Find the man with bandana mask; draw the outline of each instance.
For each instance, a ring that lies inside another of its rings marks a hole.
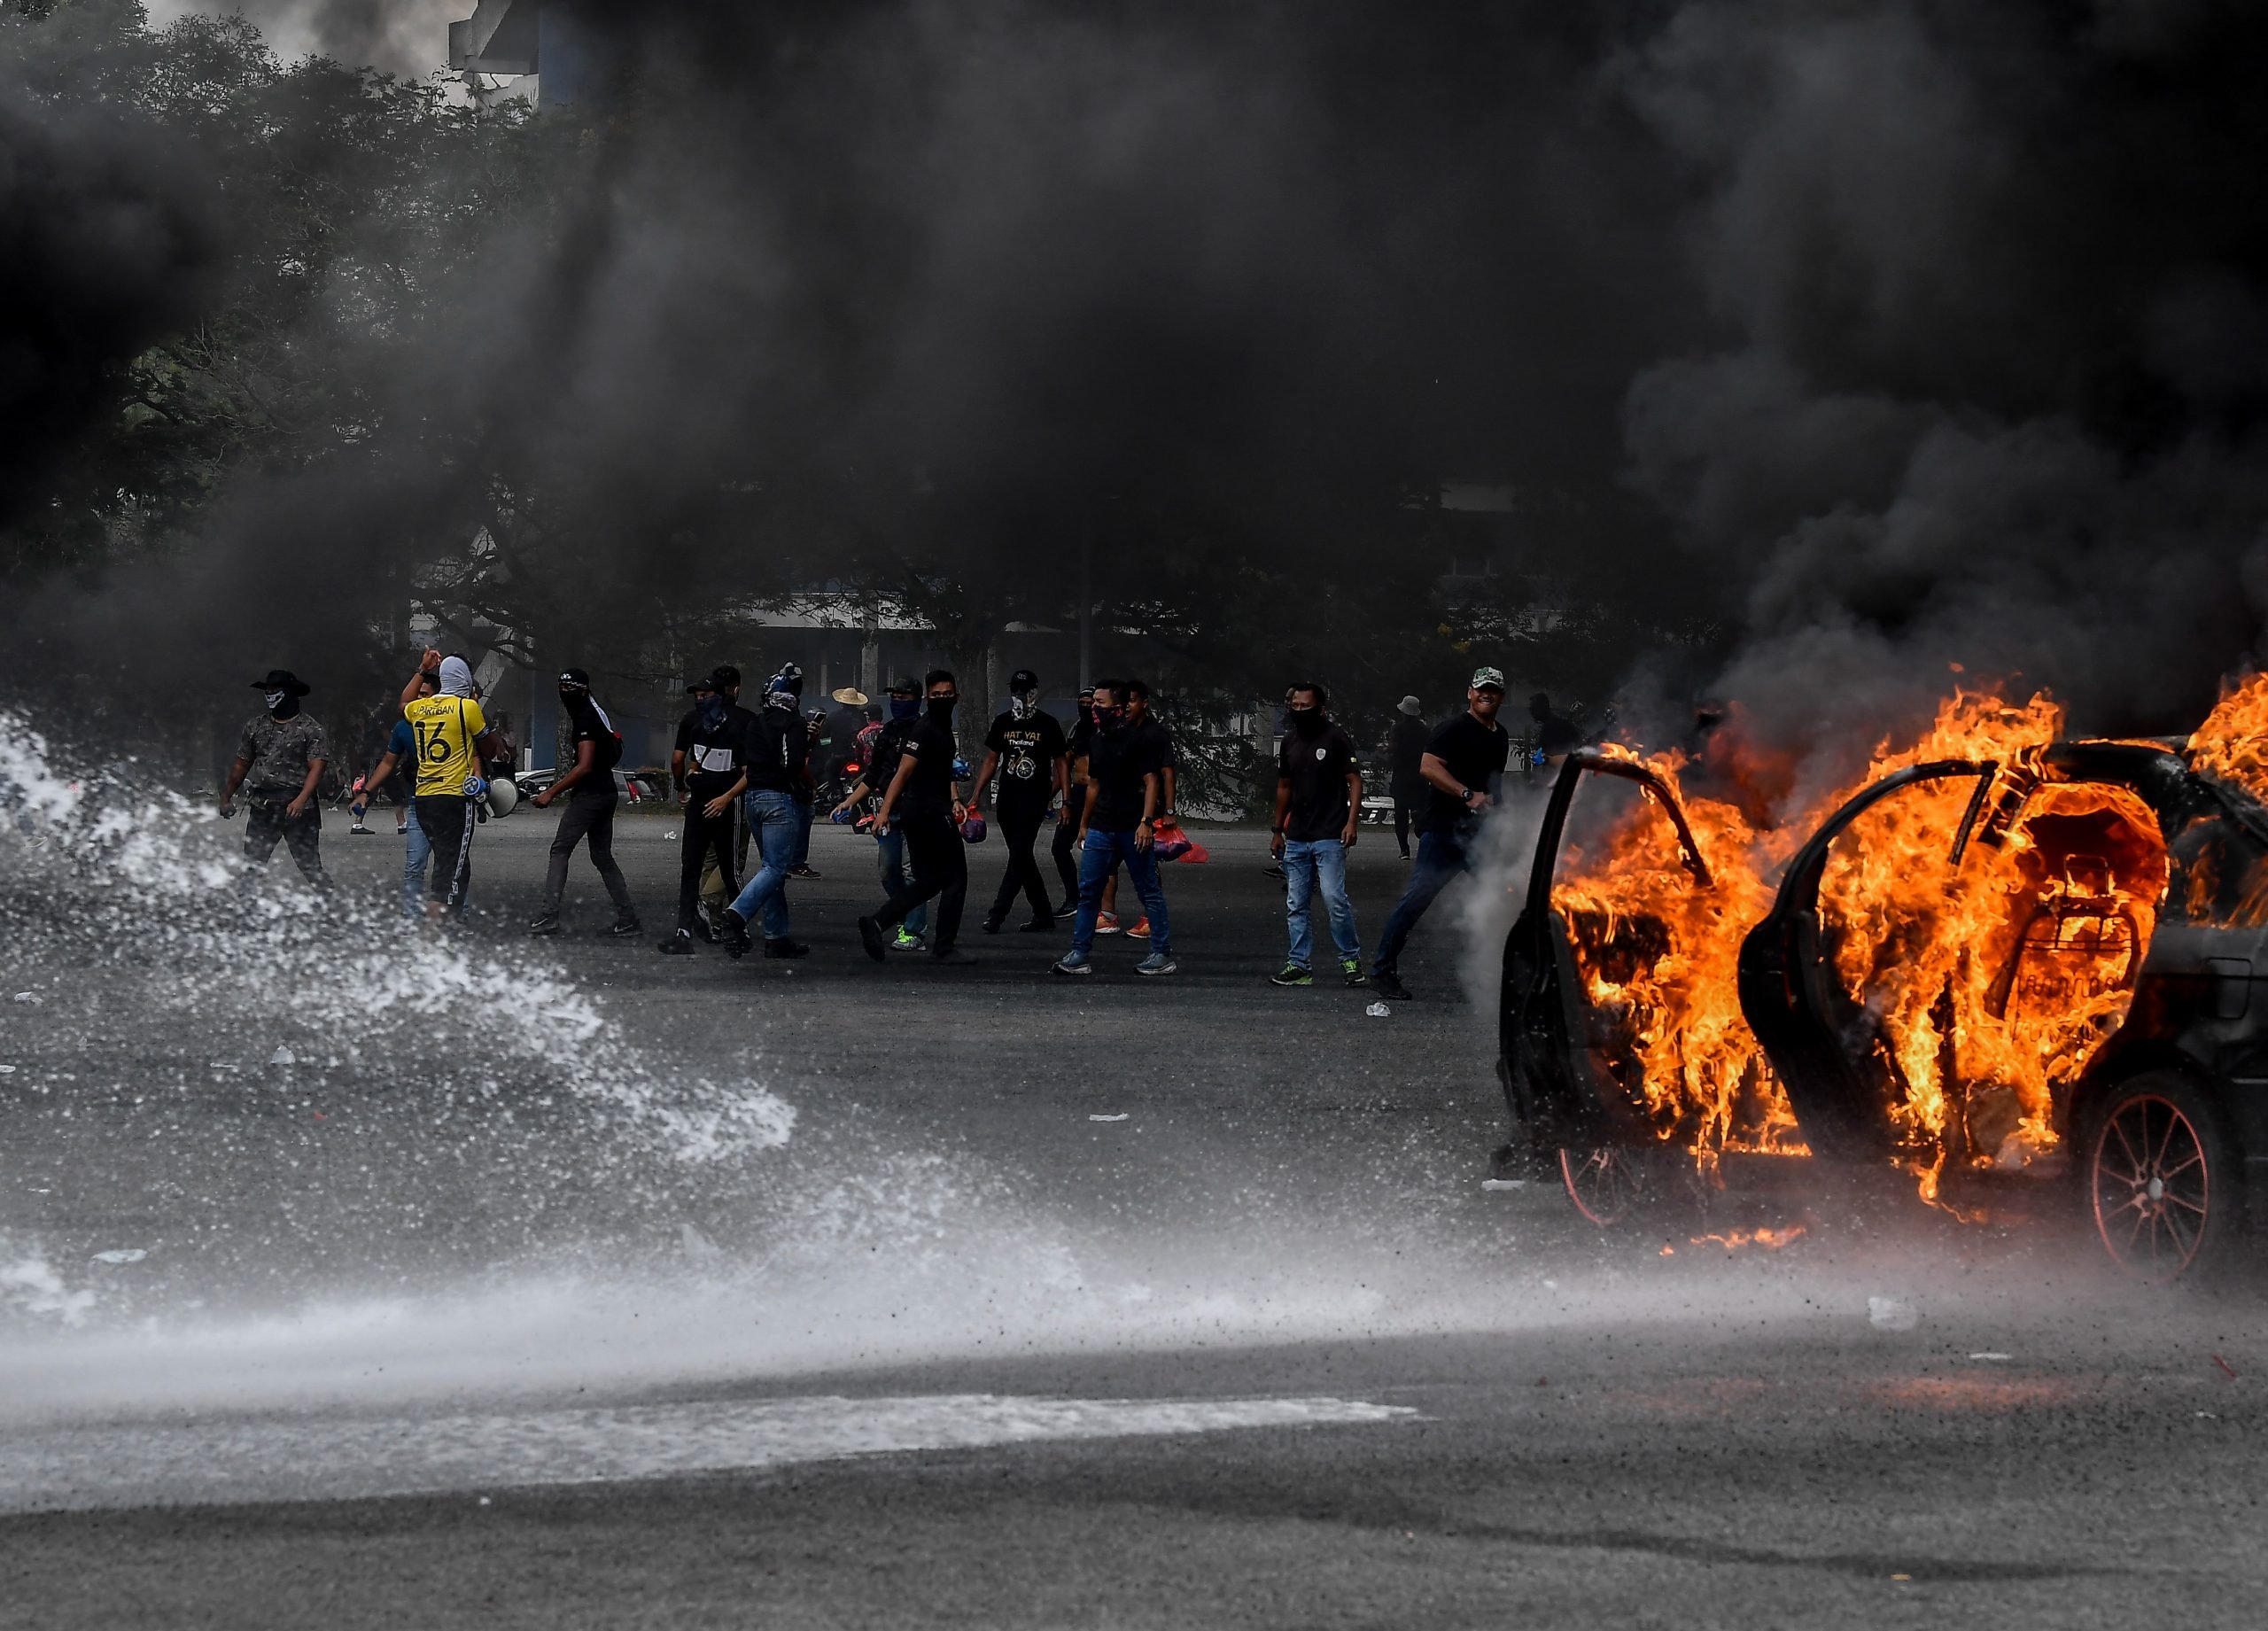
[[[859,739],[866,743],[859,778],[832,813],[837,822],[850,820],[863,801],[870,816],[876,814],[899,766],[907,736],[920,721],[923,712],[920,684],[909,676],[893,680],[887,690],[889,718]],[[880,881],[887,896],[911,890],[914,882],[901,827],[874,829]],[[894,949],[905,951],[925,951],[929,907],[926,902],[912,906],[895,932]]]
[[[1346,882],[1346,852],[1355,844],[1363,785],[1355,742],[1326,713],[1327,694],[1320,684],[1304,680],[1292,687],[1287,698],[1289,729],[1281,748],[1270,851],[1286,873],[1290,949],[1286,964],[1271,982],[1286,987],[1312,985],[1313,936],[1309,902],[1319,889],[1324,898],[1342,978],[1348,987],[1365,984],[1356,920]]]
[[[478,702],[473,698],[473,673],[465,658],[428,649],[400,695],[403,715],[416,739],[415,807],[419,828],[431,846],[433,860],[427,911],[429,920],[438,921],[445,912],[464,913],[470,890],[471,843],[482,781],[478,773],[482,757],[494,750],[494,740]],[[433,693],[421,695],[429,681]]]
[[[243,788],[248,807],[245,854],[255,865],[265,866],[281,840],[310,884],[323,891],[331,886],[320,858],[320,814],[316,794],[330,754],[322,726],[301,710],[300,702],[312,689],[287,670],[276,669],[251,687],[262,692],[266,711],[245,726],[219,804],[223,819],[232,816],[236,793]]]
[[[697,939],[712,940],[712,926],[721,926],[725,910],[736,896],[748,871],[749,830],[742,813],[741,801],[736,799],[729,814],[731,866],[723,869],[713,858],[705,865],[700,882],[699,905],[702,915],[697,916],[692,931]],[[756,715],[739,703],[742,680],[738,667],[730,664],[717,664],[710,678],[726,709],[729,729],[737,732],[742,740],[757,727]],[[680,753],[672,753],[672,776],[681,780],[684,771]],[[680,749],[686,739],[686,723],[680,720],[679,741]]]
[[[677,931],[659,946],[664,954],[687,955],[692,953],[699,897],[705,873],[712,868],[721,880],[727,900],[738,894],[734,810],[747,786],[746,756],[753,719],[724,693],[721,670],[687,686],[695,705],[680,724],[672,757],[673,782],[684,812]]]
[[[876,828],[883,832],[901,821],[915,873],[913,886],[894,892],[877,914],[858,920],[861,940],[871,959],[885,960],[885,930],[902,920],[915,905],[934,898],[938,905],[932,921],[930,958],[940,966],[968,966],[977,960],[955,945],[966,896],[967,872],[961,827],[967,808],[959,798],[953,777],[956,749],[952,722],[958,698],[957,680],[951,672],[936,668],[926,676],[927,705],[922,718],[907,734],[900,761],[884,793]]]
[[[1022,928],[1034,933],[1053,928],[1053,909],[1034,850],[1050,804],[1068,786],[1067,742],[1060,725],[1038,706],[1038,679],[1031,670],[1022,668],[1009,678],[1010,707],[995,718],[985,739],[986,756],[976,777],[969,804],[981,809],[985,788],[999,775],[995,809],[1008,856],[1008,866],[982,927],[987,934],[1000,932],[1021,888],[1032,911]]]
[[[761,864],[722,918],[727,951],[736,959],[750,950],[749,924],[761,918],[765,956],[770,959],[807,956],[811,947],[790,938],[785,885],[795,863],[801,834],[795,791],[806,781],[810,734],[788,682],[800,686],[800,674],[784,671],[771,680],[746,749],[746,787],[742,804]]]
[[[1129,681],[1109,680],[1097,686],[1094,705],[1096,732],[1091,746],[1088,796],[1082,818],[1081,895],[1070,951],[1053,967],[1059,975],[1086,977],[1094,972],[1088,957],[1096,936],[1105,887],[1123,864],[1148,912],[1152,950],[1135,970],[1144,975],[1167,975],[1177,971],[1170,949],[1170,928],[1154,853],[1154,825],[1164,804],[1164,768],[1157,737],[1135,726],[1126,704],[1132,687]]]
[[[531,935],[548,936],[559,933],[558,915],[571,855],[579,843],[587,843],[587,852],[614,906],[616,917],[608,935],[619,938],[637,935],[641,928],[622,874],[612,855],[611,833],[619,796],[613,775],[622,752],[622,740],[603,710],[590,695],[589,675],[580,667],[567,667],[557,676],[558,697],[571,732],[574,758],[564,773],[532,799],[536,808],[547,808],[563,796],[568,802],[550,847],[543,909],[529,926]]]

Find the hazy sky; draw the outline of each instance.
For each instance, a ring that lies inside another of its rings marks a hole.
[[[446,66],[448,23],[472,15],[478,0],[145,0],[151,22],[159,27],[189,12],[224,14],[240,12],[259,24],[279,55],[287,60],[316,52],[407,76],[421,77]]]

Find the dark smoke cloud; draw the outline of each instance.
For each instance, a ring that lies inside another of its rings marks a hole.
[[[23,89],[0,77],[0,520],[48,497],[49,462],[101,408],[116,369],[154,339],[196,312],[215,259],[215,199],[194,169],[168,152],[159,133],[125,115],[104,118],[34,108]]]
[[[1736,344],[1664,361],[1639,377],[1626,407],[1633,478],[1743,592],[1751,639],[1722,682],[1790,740],[1841,735],[1926,708],[1961,662],[1973,678],[2013,672],[2059,692],[2087,728],[2171,730],[2194,722],[2225,669],[2257,656],[2268,563],[2268,453],[2260,413],[2268,398],[2268,226],[2254,182],[2268,148],[2253,71],[2268,37],[2257,9],[2209,3],[1971,7],[1892,1],[1826,8],[1690,4],[1618,66],[1618,76],[1705,199],[1689,218],[1692,262]]]

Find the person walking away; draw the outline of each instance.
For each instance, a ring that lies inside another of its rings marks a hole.
[[[749,737],[744,755],[746,789],[742,796],[743,812],[760,862],[756,872],[722,917],[727,952],[737,959],[750,947],[747,926],[760,920],[766,959],[795,959],[808,955],[811,947],[789,937],[790,920],[785,892],[800,840],[795,790],[807,777],[810,735],[793,692],[778,687],[781,676],[775,676]]]
[[[1079,690],[1076,714],[1066,744],[1068,778],[1052,843],[1052,854],[1064,892],[1052,914],[1059,920],[1076,916],[1078,905],[1079,877],[1076,857],[1078,832],[1086,801],[1089,748],[1093,735],[1093,687],[1086,684]]]
[[[957,680],[951,672],[936,668],[925,676],[926,708],[923,716],[905,735],[899,762],[884,794],[876,822],[878,833],[901,822],[913,871],[913,883],[893,892],[877,913],[858,920],[858,930],[867,955],[877,962],[885,960],[885,930],[903,920],[915,906],[934,898],[937,908],[931,920],[929,957],[939,965],[969,966],[977,960],[956,945],[967,885],[967,858],[960,827],[967,813],[954,784],[955,742],[952,724],[958,696]]]
[[[1432,732],[1424,718],[1419,699],[1413,695],[1402,699],[1392,724],[1388,746],[1390,770],[1389,792],[1394,803],[1395,835],[1402,860],[1411,858],[1410,838],[1413,822],[1422,826],[1421,812],[1429,792],[1420,767]]]
[[[1311,985],[1313,939],[1310,901],[1320,889],[1345,985],[1365,984],[1355,917],[1346,882],[1346,856],[1357,841],[1363,784],[1355,742],[1326,713],[1327,692],[1318,682],[1294,685],[1288,702],[1290,727],[1281,746],[1271,850],[1285,868],[1290,946],[1286,965],[1271,981],[1281,987]]]
[[[400,784],[410,790],[399,802],[403,819],[398,823],[397,835],[406,841],[400,891],[404,915],[413,920],[421,917],[432,847],[416,819],[414,794],[416,759],[415,734],[406,717],[394,723],[386,749],[371,774],[367,791],[374,800],[379,789],[400,776]],[[433,695],[434,680],[420,672],[418,694],[420,697]]]
[[[864,802],[869,818],[878,817],[883,797],[895,778],[908,735],[920,722],[923,712],[920,686],[907,676],[891,681],[887,695],[889,718],[860,734],[862,773],[833,813],[835,820],[846,820]],[[869,822],[877,847],[877,869],[885,897],[913,889],[914,880],[901,827],[882,827],[877,820]],[[929,905],[925,902],[912,907],[895,931],[892,948],[903,951],[926,951]]]
[[[733,846],[735,826],[734,812],[747,787],[746,759],[753,718],[732,705],[712,674],[686,686],[695,705],[680,723],[672,760],[672,781],[683,814],[677,928],[658,947],[664,954],[691,955],[704,873],[714,870],[733,897],[740,892]]]
[[[1177,821],[1177,770],[1171,731],[1150,711],[1150,691],[1145,681],[1130,679],[1124,698],[1130,729],[1145,735],[1148,751],[1161,768],[1162,804],[1158,819],[1168,823]],[[1116,911],[1117,879],[1115,873],[1106,888],[1098,933],[1107,934],[1122,933]],[[1148,938],[1152,930],[1146,915],[1124,931],[1132,938]]]
[[[1123,864],[1148,911],[1152,949],[1135,971],[1145,975],[1171,975],[1178,967],[1171,956],[1169,923],[1154,853],[1154,825],[1164,798],[1164,773],[1154,736],[1135,728],[1125,703],[1131,687],[1127,681],[1099,682],[1095,697],[1096,732],[1090,746],[1088,796],[1081,821],[1081,898],[1069,951],[1053,966],[1059,975],[1082,976],[1093,974],[1089,957],[1096,934],[1105,888]]]
[[[331,887],[320,857],[320,810],[315,797],[330,753],[323,727],[299,705],[312,689],[289,671],[276,668],[251,687],[262,692],[266,711],[246,723],[218,806],[222,819],[232,818],[237,792],[245,791],[247,808],[245,854],[255,866],[265,867],[281,840],[307,882],[320,892]]]
[[[1398,977],[1398,961],[1411,933],[1440,892],[1460,874],[1472,870],[1475,859],[1472,848],[1483,814],[1491,807],[1508,756],[1509,736],[1496,719],[1503,697],[1504,677],[1496,667],[1484,666],[1475,672],[1467,693],[1467,710],[1437,727],[1420,762],[1430,795],[1415,864],[1403,895],[1390,914],[1371,970],[1372,983],[1383,998],[1405,1001],[1410,994]]]
[[[579,842],[583,843],[614,906],[616,918],[607,934],[618,939],[641,933],[641,925],[623,875],[612,855],[611,835],[619,797],[613,773],[622,754],[622,740],[601,705],[591,696],[587,671],[571,666],[562,671],[557,680],[558,697],[571,732],[574,763],[532,801],[537,808],[547,808],[564,796],[567,803],[550,847],[543,908],[528,928],[532,936],[558,934],[558,917],[571,858]]]
[[[1055,916],[1034,850],[1050,804],[1068,788],[1067,742],[1060,725],[1039,706],[1038,679],[1032,670],[1020,669],[1009,678],[1010,707],[994,718],[985,739],[986,756],[977,776],[969,803],[981,809],[984,790],[999,775],[994,806],[1010,861],[983,927],[985,933],[999,933],[1021,889],[1030,906],[1031,917],[1021,927],[1030,933],[1052,930]]]
[[[438,921],[446,911],[462,915],[469,898],[476,801],[482,785],[478,773],[481,756],[493,749],[493,738],[479,703],[472,697],[473,674],[466,659],[429,649],[400,695],[404,717],[413,731],[417,773],[415,795],[417,826],[431,846],[432,864],[427,905],[428,920]]]
[[[695,933],[699,938],[712,938],[711,928],[721,928],[724,912],[739,892],[741,882],[749,876],[748,859],[750,835],[743,814],[744,799],[735,802],[730,818],[732,827],[730,870],[721,870],[713,859],[704,869],[701,882],[700,905],[703,916],[695,918]],[[757,729],[757,716],[739,703],[742,680],[736,665],[720,663],[711,672],[711,679],[718,695],[725,699],[732,729],[739,731],[744,744]],[[673,775],[679,770],[673,755]]]

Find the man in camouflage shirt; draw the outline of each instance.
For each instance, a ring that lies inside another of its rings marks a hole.
[[[238,788],[245,792],[248,811],[245,853],[250,861],[265,866],[280,839],[310,883],[321,890],[330,887],[319,854],[320,816],[317,791],[329,753],[325,734],[320,723],[300,710],[300,701],[311,688],[286,670],[274,670],[251,687],[263,692],[268,711],[246,724],[219,806],[222,818],[230,817]]]

